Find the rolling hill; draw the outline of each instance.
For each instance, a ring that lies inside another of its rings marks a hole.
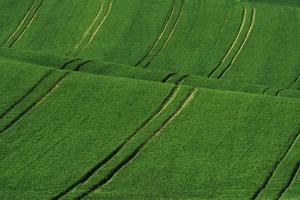
[[[0,2],[0,192],[0,199],[176,199],[300,199],[300,55],[300,3],[296,0],[123,0],[28,0],[24,1],[4,0]]]

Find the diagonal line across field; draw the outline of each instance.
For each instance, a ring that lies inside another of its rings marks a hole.
[[[6,114],[10,112],[12,110],[21,102],[35,90],[41,82],[43,82],[47,77],[48,79],[49,75],[54,71],[50,70],[49,72],[45,73],[46,74],[34,84],[24,95],[8,108],[1,114],[0,115],[0,120],[4,118]]]
[[[163,100],[160,104],[151,114],[147,119],[143,122],[123,141],[121,145],[120,145],[115,149],[105,158],[90,170],[83,176],[78,181],[71,185],[63,191],[56,195],[53,199],[57,199],[60,198],[65,195],[72,190],[78,185],[85,182],[86,181],[97,171],[104,165],[112,159],[113,159],[115,155],[117,155],[120,150],[137,134],[151,123],[157,116],[161,114],[172,101],[175,97],[176,96],[179,89],[179,86],[174,86],[169,93]]]
[[[300,137],[300,130],[298,130],[297,134],[296,134],[281,157],[276,161],[272,167],[271,171],[269,173],[265,178],[263,182],[255,192],[252,196],[251,199],[256,199],[266,187],[274,175],[276,171],[280,165],[287,157],[290,153],[295,145],[298,141]]]
[[[290,178],[289,176],[289,180],[285,186],[284,184],[284,186],[280,192],[277,197],[278,200],[282,198],[283,197],[285,193],[289,188],[295,180],[298,174],[299,174],[300,168],[300,161],[298,161],[292,172]]]
[[[225,73],[229,70],[235,62],[244,47],[249,39],[254,27],[256,19],[256,8],[252,5],[243,2],[243,11],[241,23],[239,29],[235,38],[218,65],[212,70],[208,76],[210,78],[214,77],[219,79],[223,77],[224,77]],[[247,31],[246,29],[246,25],[247,27],[249,23],[249,26]]]
[[[23,116],[29,112],[37,106],[49,96],[61,83],[71,72],[65,72],[60,78],[55,81],[46,92],[33,102],[21,112],[11,121],[7,124],[1,129],[0,130],[0,134],[6,131],[20,120]]]
[[[238,41],[241,36],[241,34],[245,26],[246,18],[248,10],[246,6],[244,4],[243,7],[242,20],[241,22],[238,33],[237,33],[236,37],[229,48],[226,53],[223,57],[218,66],[213,69],[211,73],[210,73],[208,77],[212,77],[214,74],[228,58],[231,52],[232,52]]]
[[[137,62],[136,66],[141,66],[145,68],[149,66],[152,62],[155,59],[159,56],[162,51],[167,45],[170,39],[174,33],[176,29],[178,23],[183,13],[184,5],[184,0],[179,0],[180,4],[181,5],[177,6],[176,5],[177,0],[174,0],[171,12],[168,16],[167,22],[166,22],[162,31],[155,41],[155,42],[151,48],[148,52],[142,59]],[[176,13],[178,14],[176,16],[175,12]]]
[[[238,51],[232,60],[227,68],[220,74],[218,78],[220,78],[224,77],[225,73],[231,68],[233,64],[236,60],[239,55],[247,42],[248,41],[251,34],[253,30],[256,18],[256,10],[254,6],[253,5],[252,15],[251,24],[247,33],[246,37],[243,42]]]
[[[107,9],[103,16],[102,14],[105,6],[105,4],[104,0],[100,0],[100,5],[101,5],[96,15],[96,16],[91,24],[88,28],[84,33],[82,37],[78,43],[66,54],[69,55],[76,56],[78,55],[85,49],[89,46],[94,39],[96,35],[99,31],[106,20],[111,10],[113,4],[113,0],[111,0]]]
[[[176,0],[173,0],[173,2],[172,6],[171,11],[167,17],[167,19],[163,27],[162,31],[158,37],[156,39],[154,43],[150,49],[147,53],[141,60],[137,62],[136,66],[140,65],[154,50],[155,48],[158,44],[162,38],[166,31],[169,24],[170,23],[175,11],[176,5]]]
[[[17,28],[13,33],[7,40],[3,45],[7,47],[12,47],[23,35],[28,29],[33,22],[37,15],[43,3],[43,0],[35,0],[30,7]]]
[[[85,197],[97,189],[98,189],[109,182],[115,175],[131,161],[140,153],[147,144],[162,132],[164,128],[174,120],[191,101],[197,91],[196,89],[191,89],[190,91],[185,98],[181,103],[177,109],[165,120],[162,123],[153,133],[149,135],[149,137],[132,151],[130,155],[129,155],[123,160],[114,167],[106,177],[96,184],[91,187],[87,192],[83,193],[77,197],[75,198],[77,199],[81,199]]]

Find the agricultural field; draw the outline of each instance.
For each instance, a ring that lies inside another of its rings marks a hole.
[[[140,200],[201,199],[300,200],[300,1],[295,0],[61,0],[0,0],[0,200],[18,199],[22,200],[59,199],[129,199]]]

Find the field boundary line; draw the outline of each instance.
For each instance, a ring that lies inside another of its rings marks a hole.
[[[149,62],[143,67],[146,68],[151,64],[153,60],[157,59],[157,58],[165,47],[166,47],[170,39],[173,35],[176,29],[177,25],[178,24],[183,13],[184,7],[184,0],[181,0],[181,5],[179,15],[178,15],[174,24],[171,31],[168,36],[166,40],[165,41],[164,43],[163,41],[163,46],[160,48],[159,48],[157,52],[154,56],[155,57],[150,58]]]
[[[80,184],[81,184],[89,180],[90,176],[91,177],[100,169],[107,163],[114,158],[129,141],[136,136],[139,132],[145,128],[159,115],[160,115],[173,100],[176,96],[179,90],[179,86],[174,86],[169,92],[158,106],[151,113],[124,141],[107,156],[98,163],[87,172],[78,180],[74,183],[69,186],[64,190],[53,197],[52,199],[58,199],[62,197],[71,191]]]
[[[245,45],[249,39],[252,32],[253,31],[256,20],[256,9],[253,4],[252,6],[252,10],[253,8],[252,13],[251,24],[248,31],[246,36],[243,42],[235,56],[233,58],[228,67],[226,67],[223,71],[218,77],[218,79],[223,78],[227,71],[231,69],[232,66],[235,62],[237,58],[243,49]]]
[[[135,66],[137,66],[141,64],[153,51],[155,47],[156,47],[163,36],[168,26],[169,25],[173,15],[174,15],[175,10],[176,6],[176,0],[171,1],[173,2],[171,10],[167,16],[167,20],[165,24],[164,22],[163,28],[160,34],[156,39],[154,43],[150,49],[146,54],[146,55],[141,58],[136,64]]]
[[[298,140],[299,140],[300,136],[300,130],[298,130],[298,131],[295,135],[285,151],[279,159],[279,160],[276,161],[272,167],[271,171],[268,174],[265,178],[263,182],[258,188],[252,196],[251,198],[252,200],[257,199],[257,198],[266,187],[270,181],[273,177],[277,170],[280,165],[286,158],[292,150]]]
[[[19,41],[20,39],[28,29],[33,22],[37,15],[44,1],[42,0],[38,2],[38,0],[35,0],[26,14],[22,20],[18,27],[15,31],[5,43],[9,48],[13,47],[15,43]],[[22,31],[19,33],[18,32],[24,23],[28,18],[28,17],[31,13],[33,8],[36,3],[39,3],[36,9],[32,12],[33,15],[30,20],[28,24],[26,25],[24,30],[20,30]],[[17,38],[13,40],[12,40],[14,37],[15,35]],[[20,35],[17,35],[18,34]]]
[[[2,113],[0,115],[0,120],[4,118],[8,112],[9,113],[12,110],[28,96],[39,86],[41,82],[42,82],[49,77],[49,75],[54,71],[52,70],[49,71],[42,76],[31,88],[19,99],[8,108]]]
[[[14,119],[3,128],[0,130],[0,134],[1,134],[6,131],[20,120],[23,116],[29,112],[37,106],[46,98],[56,89],[58,88],[58,87],[61,83],[71,72],[67,71],[69,72],[64,73],[60,78],[56,80],[54,84],[42,95],[36,100],[32,103],[15,117]]]
[[[103,179],[98,183],[92,186],[88,191],[83,193],[79,196],[74,199],[81,199],[85,197],[101,187],[106,184],[110,182],[115,175],[124,167],[137,156],[150,141],[160,134],[163,129],[175,119],[190,102],[193,98],[197,91],[198,90],[193,88],[185,98],[176,110],[165,120],[162,123],[146,140],[142,143],[128,156],[112,169],[110,173]]]
[[[244,2],[243,4],[243,10],[242,17],[243,15],[241,22],[238,33],[237,34],[233,42],[230,46],[226,53],[222,58],[220,62],[212,71],[208,76],[210,79],[214,74],[221,66],[226,60],[232,51],[238,41],[243,30],[245,25],[247,14],[248,10]]]
[[[289,188],[295,180],[298,174],[299,174],[300,168],[300,159],[296,164],[296,165],[292,171],[292,172],[286,185],[284,185],[284,186],[281,190],[277,197],[278,200],[280,200],[284,195],[286,191],[288,191]]]

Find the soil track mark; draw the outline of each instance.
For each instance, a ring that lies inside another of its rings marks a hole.
[[[296,165],[292,171],[292,172],[286,185],[284,185],[284,186],[281,190],[277,197],[278,200],[282,198],[284,195],[284,194],[292,184],[296,178],[299,173],[300,169],[300,161],[298,161]]]
[[[272,167],[271,171],[268,174],[265,178],[263,182],[258,188],[252,196],[251,199],[256,199],[260,194],[266,187],[274,175],[279,166],[282,162],[289,154],[292,150],[298,140],[299,140],[300,136],[300,130],[298,130],[297,135],[296,133],[292,140],[288,146],[288,147],[282,156],[276,161]]]
[[[81,199],[92,193],[92,192],[106,184],[124,167],[138,155],[148,143],[161,133],[162,130],[178,116],[181,112],[189,103],[193,98],[197,90],[196,89],[192,89],[189,93],[181,103],[179,107],[165,120],[162,123],[146,140],[137,147],[136,147],[134,151],[123,160],[111,170],[109,174],[103,179],[99,182],[91,187],[87,192],[81,194],[80,196],[76,197],[76,199]]]
[[[172,8],[170,13],[167,18],[167,22],[166,22],[162,31],[155,41],[153,45],[146,55],[139,61],[137,62],[136,66],[141,66],[145,68],[149,66],[153,60],[157,58],[161,52],[166,46],[172,36],[183,13],[184,5],[184,0],[178,0],[174,0]],[[177,1],[179,1],[181,5],[177,6],[177,5]],[[176,15],[177,12],[177,17]]]
[[[81,59],[82,58],[75,58],[77,59],[73,59],[63,64],[60,68],[61,69],[65,69],[68,65],[73,63]]]
[[[91,60],[87,60],[83,62],[77,66],[76,67],[74,70],[75,71],[80,71],[81,68],[85,65],[93,61]]]
[[[47,78],[49,77],[49,75],[54,71],[50,70],[49,72],[45,73],[45,75],[34,84],[24,95],[8,108],[0,115],[0,120],[4,118],[6,114],[10,112],[12,110],[21,102],[35,90],[38,86],[42,82]]]
[[[157,108],[151,113],[149,117],[138,126],[124,141],[106,157],[98,163],[86,173],[77,181],[55,196],[51,199],[58,199],[62,197],[72,190],[77,186],[80,184],[85,182],[93,175],[103,166],[115,157],[128,142],[137,134],[151,123],[156,117],[162,113],[175,97],[179,89],[179,86],[174,86],[168,94],[163,100]]]
[[[166,82],[173,76],[177,74],[178,73],[171,73],[169,74],[160,81],[164,83]]]
[[[50,94],[58,87],[61,83],[71,72],[65,72],[60,78],[56,80],[54,84],[52,84],[50,88],[42,95],[36,100],[33,102],[21,112],[11,121],[1,129],[0,130],[0,134],[6,131],[15,124],[26,114],[37,106]]]
[[[228,49],[226,53],[222,58],[220,62],[212,71],[208,76],[208,77],[212,77],[217,70],[218,69],[219,69],[228,58],[230,54],[233,50],[241,36],[241,34],[245,26],[246,19],[248,10],[246,6],[244,4],[243,6],[243,10],[241,23],[237,34],[236,37],[229,48]]]
[[[234,40],[228,49],[218,65],[212,70],[208,76],[210,78],[215,78],[219,79],[224,77],[225,73],[229,70],[235,62],[248,40],[253,30],[255,24],[256,18],[256,10],[254,6],[255,5],[250,5],[249,3],[243,2],[243,11],[241,23],[237,34]],[[246,30],[246,27],[248,27],[248,30]]]
[[[247,33],[246,37],[243,42],[235,56],[233,58],[229,65],[229,66],[226,67],[224,71],[222,71],[222,72],[218,77],[218,79],[223,78],[226,72],[229,71],[232,66],[235,62],[245,45],[249,39],[250,36],[254,28],[255,23],[256,19],[256,9],[253,5],[252,9],[252,13],[251,24]]]
[[[109,5],[104,14],[105,15],[102,15],[105,5],[104,0],[100,0],[100,7],[96,15],[96,16],[91,24],[85,32],[80,40],[66,55],[76,56],[78,55],[84,50],[88,47],[93,40],[96,35],[101,28],[109,14],[111,10],[113,4],[113,0],[110,0],[110,1]]]
[[[30,26],[36,17],[43,3],[43,0],[35,0],[30,7],[17,28],[12,34],[6,41],[6,42],[2,45],[10,48],[13,47],[16,42],[20,39]]]

